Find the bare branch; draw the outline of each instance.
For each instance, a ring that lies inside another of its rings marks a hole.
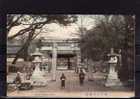
[[[22,16],[21,14],[20,17],[19,15],[15,21],[14,20],[14,16],[9,17],[11,16],[9,16],[7,24],[7,34],[9,34],[9,32],[11,29],[12,28],[16,26],[19,26],[21,23],[19,21]]]

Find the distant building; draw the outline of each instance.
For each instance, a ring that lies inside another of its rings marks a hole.
[[[42,44],[42,48],[41,46],[40,51],[43,55],[43,58],[46,63],[52,65],[51,62],[52,64],[53,44],[56,43],[57,55],[57,68],[55,69],[74,69],[77,67],[75,66],[80,66],[81,59],[81,55],[79,45],[79,39],[43,39],[41,40]],[[22,46],[23,43],[18,40],[14,40],[12,41],[8,41],[7,44],[7,58],[9,58],[13,59],[18,51]],[[33,41],[32,41],[28,50],[28,54],[31,55],[35,50],[37,48],[36,43],[38,40],[35,40]]]
[[[44,56],[50,60],[52,59],[53,49],[53,43],[56,43],[57,55],[57,69],[75,69],[76,66],[80,65],[80,59],[81,61],[80,57],[81,58],[80,54],[79,41],[78,39],[46,39],[42,40],[42,43],[43,45],[40,50],[44,55]]]

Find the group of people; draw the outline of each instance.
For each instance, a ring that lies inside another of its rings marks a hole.
[[[82,87],[83,83],[84,85],[85,73],[81,68],[79,75],[79,82]],[[17,72],[17,75],[14,81],[16,85],[16,89],[17,88],[21,85],[21,77],[20,72]],[[66,77],[64,73],[63,72],[60,78],[61,82],[61,88],[65,88],[65,85]]]
[[[85,72],[81,69],[79,75],[79,84],[82,86],[84,83],[85,76]],[[63,72],[60,78],[61,82],[61,88],[65,88],[65,85],[66,77],[64,73]]]

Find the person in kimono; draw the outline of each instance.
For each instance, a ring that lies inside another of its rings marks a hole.
[[[61,88],[65,88],[65,82],[66,78],[63,72],[60,78],[61,82]]]
[[[83,85],[84,84],[85,74],[82,69],[81,71],[80,69],[79,77],[80,85]]]

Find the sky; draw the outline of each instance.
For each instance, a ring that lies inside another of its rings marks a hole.
[[[78,21],[75,23],[73,23],[69,26],[60,26],[59,24],[53,23],[45,25],[44,28],[46,30],[47,28],[47,31],[42,30],[44,31],[42,31],[38,37],[53,38],[62,39],[77,38],[78,38],[78,34],[77,36],[78,31],[78,27],[81,26],[81,18],[83,21],[82,20],[83,27],[84,27],[88,29],[91,29],[95,24],[95,20],[92,18],[91,20],[91,16],[95,16],[93,15],[81,15],[79,16],[78,17]],[[25,27],[27,26],[21,26],[23,25],[16,27],[12,28],[9,34],[9,36],[12,35],[20,30]]]

